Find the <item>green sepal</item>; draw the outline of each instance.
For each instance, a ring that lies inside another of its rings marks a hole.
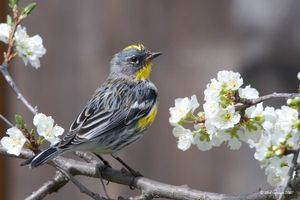
[[[296,120],[292,125],[292,128],[297,129],[299,132],[300,130],[300,120]]]
[[[209,142],[210,140],[210,139],[209,135],[205,129],[201,128],[199,131],[200,135],[199,137],[200,141],[204,142],[205,141]]]
[[[235,125],[235,126],[226,130],[225,129],[225,133],[229,134],[231,137],[231,138],[235,138],[239,139],[239,138],[238,134],[237,134],[240,129],[241,126],[238,124]]]
[[[44,137],[40,136],[39,136],[37,140],[37,144],[40,146],[44,141]]]
[[[265,120],[264,117],[265,116],[260,115],[256,116],[255,118],[253,118],[257,124],[262,125]]]
[[[15,118],[16,123],[20,129],[25,129],[26,127],[25,121],[24,120],[22,116],[17,114],[16,113]]]
[[[286,162],[284,162],[280,164],[281,169],[283,167],[289,167],[288,163]]]
[[[190,119],[195,120],[195,117],[193,113],[191,112],[193,111],[189,111],[186,116],[186,119]]]
[[[197,115],[198,118],[202,119],[204,115],[204,112],[199,112]]]
[[[30,134],[30,135],[33,139],[35,135],[35,130],[33,129],[31,129]]]
[[[300,98],[299,97],[295,97],[297,98],[289,99],[287,102],[288,106],[292,108],[297,110],[300,109]]]
[[[247,123],[246,122],[246,127],[248,131],[252,132],[253,131],[257,131],[257,126],[255,126],[255,124],[250,121]]]
[[[177,124],[183,126],[186,124],[184,120],[180,120]]]
[[[274,156],[274,155],[273,151],[270,151],[270,150],[266,152],[264,156],[267,160],[268,159]]]

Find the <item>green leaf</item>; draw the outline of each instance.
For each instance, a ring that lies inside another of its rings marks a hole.
[[[16,113],[15,118],[16,124],[18,125],[20,129],[25,129],[26,127],[25,121],[24,120],[22,116],[17,114]]]
[[[7,23],[8,25],[12,25],[12,17],[9,15],[7,15]]]
[[[13,7],[17,6],[19,0],[9,0],[9,4],[8,4],[10,8],[15,8]]]
[[[34,9],[37,5],[35,2],[33,2],[31,3],[21,10],[21,15],[24,17],[28,16]]]

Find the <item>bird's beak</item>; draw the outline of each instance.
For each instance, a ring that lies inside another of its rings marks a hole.
[[[163,54],[160,52],[150,52],[147,58],[147,61],[150,61],[159,56]]]

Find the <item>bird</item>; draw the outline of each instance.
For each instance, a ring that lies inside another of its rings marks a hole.
[[[153,65],[153,59],[161,55],[161,52],[152,52],[143,45],[139,43],[130,45],[114,55],[110,63],[110,72],[108,77],[104,83],[96,89],[86,105],[71,125],[69,132],[64,135],[58,143],[39,153],[30,160],[30,167],[35,168],[64,153],[79,150],[88,151],[96,154],[104,163],[110,165],[100,156],[104,154],[110,154],[124,165],[129,170],[134,174],[134,170],[118,157],[115,155],[121,150],[141,138],[149,127],[153,122],[157,114],[158,108],[158,91],[155,85],[149,80]]]

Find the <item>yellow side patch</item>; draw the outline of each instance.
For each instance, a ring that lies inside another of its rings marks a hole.
[[[144,67],[143,67],[136,72],[135,76],[136,80],[144,80],[148,79],[151,73],[152,69],[152,64],[153,66],[152,62],[147,63]]]
[[[144,45],[140,44],[133,44],[135,45],[130,45],[123,49],[124,50],[132,49],[136,49],[140,51],[144,50],[145,49]]]
[[[152,108],[152,109],[148,115],[138,120],[137,124],[138,126],[138,128],[143,129],[151,125],[153,121],[154,121],[157,114],[157,110],[158,111],[156,104],[154,108]]]

